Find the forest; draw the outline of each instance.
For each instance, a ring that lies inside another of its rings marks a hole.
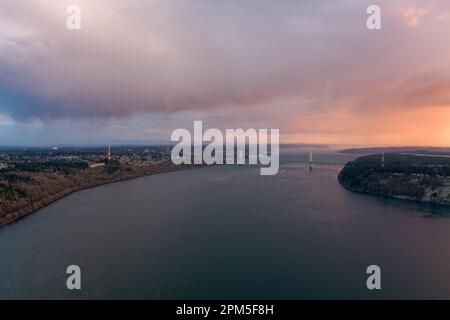
[[[450,179],[450,158],[444,157],[408,155],[396,153],[385,154],[385,163],[383,167],[381,164],[381,154],[361,157],[347,164],[341,171],[338,177],[339,182],[347,188],[355,191],[371,193],[416,200],[423,200],[441,202],[447,202],[447,189]]]
[[[173,171],[193,167],[184,165],[177,166],[167,162],[144,166],[121,165],[113,161],[100,168],[90,169],[86,163],[78,162],[50,161],[48,162],[35,162],[15,164],[13,168],[5,170],[0,170],[0,227],[12,222],[53,202],[76,191],[108,183],[116,182],[146,175]]]

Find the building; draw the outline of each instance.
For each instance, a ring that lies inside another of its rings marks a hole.
[[[8,169],[8,165],[9,164],[5,163],[0,162],[0,170],[7,169]]]
[[[89,168],[94,169],[92,168],[97,168],[105,166],[105,163],[93,163],[95,164],[91,164],[90,163]]]

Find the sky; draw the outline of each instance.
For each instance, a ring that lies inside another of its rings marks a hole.
[[[202,120],[205,128],[278,128],[283,142],[364,145],[419,145],[450,146],[450,0],[207,0],[0,0],[0,145],[77,144],[95,143],[168,141],[172,131],[178,128],[192,129],[194,120]],[[74,4],[81,8],[81,30],[70,30],[66,28],[67,7]],[[366,25],[368,5],[380,5],[382,30],[369,30]]]

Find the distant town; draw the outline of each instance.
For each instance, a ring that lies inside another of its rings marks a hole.
[[[48,170],[64,167],[65,164],[69,167],[76,165],[94,168],[104,166],[109,163],[113,163],[124,166],[148,166],[162,163],[170,160],[170,146],[114,146],[108,145],[103,147],[49,147],[45,148],[41,147],[28,148],[10,147],[0,147],[0,170],[15,169],[38,167]]]

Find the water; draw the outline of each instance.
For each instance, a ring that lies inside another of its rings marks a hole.
[[[259,168],[244,166],[219,166],[151,176],[83,191],[72,195],[20,221],[0,230],[0,298],[88,299],[99,298],[191,299],[200,298],[304,299],[321,298],[450,298],[450,208],[426,205],[349,192],[335,181],[341,165],[353,157],[316,150],[314,157],[317,162],[313,171],[309,172],[307,163],[308,153],[293,149],[283,152],[282,165],[279,175],[270,177],[259,176]],[[82,290],[75,292],[66,289],[66,267],[73,263],[82,268]],[[382,272],[382,290],[375,292],[366,289],[366,267],[372,264],[380,265]]]

